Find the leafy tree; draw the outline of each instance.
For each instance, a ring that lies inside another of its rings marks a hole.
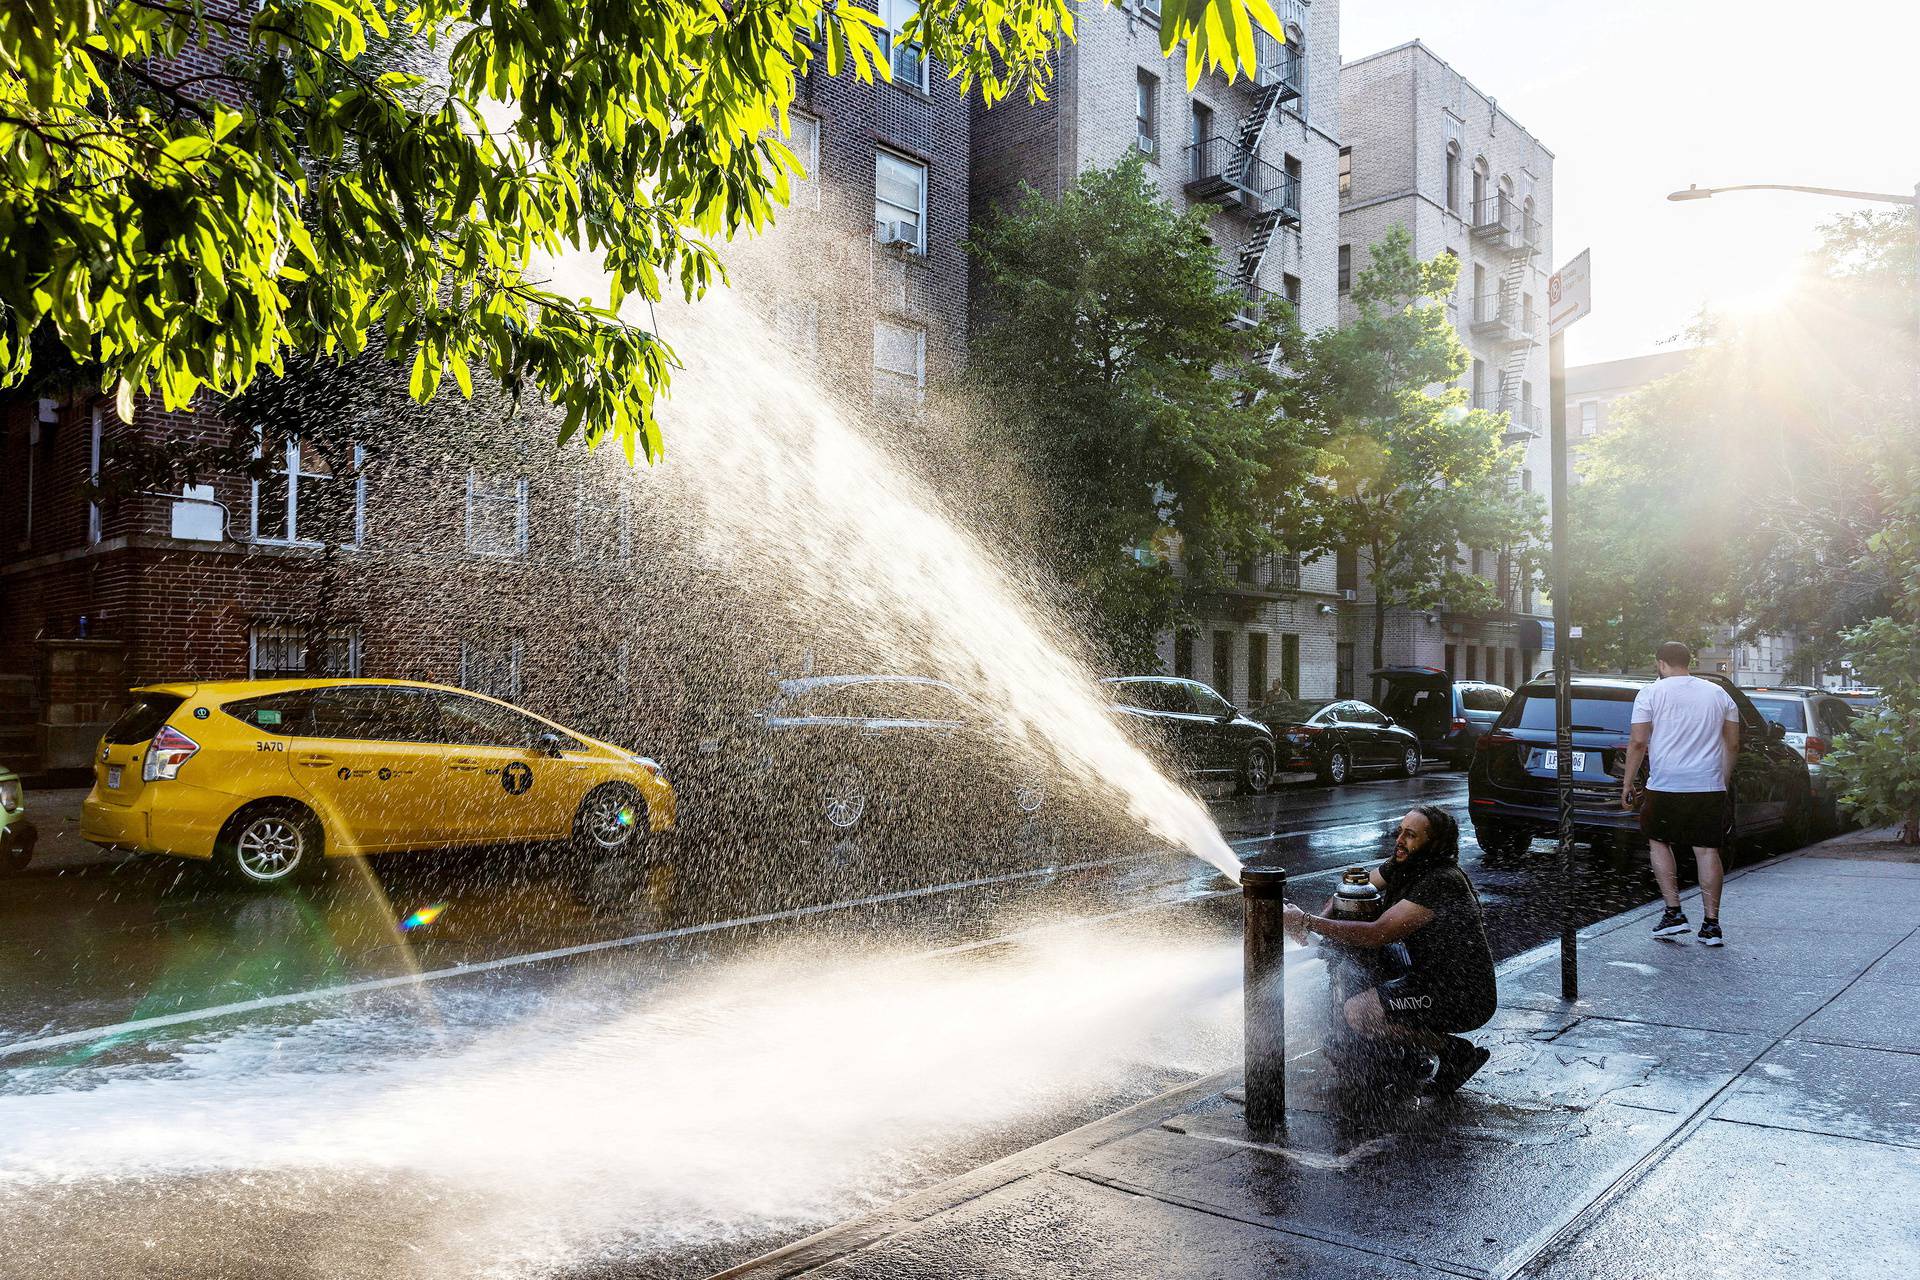
[[[1640,662],[1661,639],[1701,637],[1712,624],[1742,624],[1748,632],[1795,632],[1807,637],[1810,666],[1838,653],[1845,631],[1890,609],[1893,580],[1884,557],[1872,553],[1869,542],[1887,523],[1891,497],[1872,461],[1897,452],[1914,419],[1913,234],[1910,214],[1860,214],[1828,224],[1822,246],[1806,264],[1790,303],[1771,315],[1703,322],[1692,332],[1698,346],[1687,367],[1621,403],[1620,424],[1587,446],[1573,505],[1574,604],[1587,632],[1586,660],[1623,665]]]
[[[1016,208],[977,229],[969,247],[976,256],[984,321],[974,343],[976,400],[994,407],[996,441],[1019,455],[1043,492],[1044,526],[1034,544],[1120,663],[1152,664],[1155,638],[1188,614],[1198,597],[1222,584],[1225,563],[1293,546],[1304,480],[1317,456],[1271,394],[1281,385],[1266,363],[1275,342],[1298,327],[1284,304],[1250,312],[1247,294],[1228,285],[1202,209],[1177,214],[1161,198],[1136,155],[1110,169],[1085,171],[1055,201],[1030,190]]]
[[[1503,446],[1501,417],[1465,408],[1465,392],[1448,385],[1466,369],[1467,357],[1442,304],[1458,277],[1458,259],[1444,254],[1424,263],[1413,257],[1409,232],[1397,226],[1375,246],[1351,293],[1357,314],[1352,323],[1309,336],[1295,333],[1282,352],[1291,373],[1281,399],[1293,416],[1312,424],[1321,450],[1319,541],[1363,551],[1374,596],[1372,662],[1383,664],[1385,616],[1395,604],[1481,612],[1495,607],[1499,596],[1494,584],[1457,568],[1459,544],[1496,549],[1519,581],[1530,577],[1537,560],[1544,506],[1538,497],[1512,489],[1519,451]]]
[[[526,0],[29,0],[0,6],[0,386],[17,384],[48,357],[42,335],[113,394],[128,421],[135,393],[155,392],[173,409],[205,392],[234,395],[296,353],[350,359],[369,347],[410,369],[410,394],[426,401],[448,376],[468,395],[478,365],[514,397],[529,386],[563,406],[562,439],[578,431],[658,454],[655,396],[666,387],[673,356],[655,335],[616,316],[623,297],[658,298],[670,279],[691,298],[721,274],[710,240],[767,225],[797,163],[779,138],[798,77],[820,60],[829,74],[888,77],[874,13],[832,0]],[[991,102],[1017,91],[1043,96],[1057,42],[1072,35],[1071,0],[927,0],[905,33]],[[1253,24],[1280,34],[1268,0],[1162,0],[1162,49],[1186,41],[1189,80],[1209,64],[1253,68]],[[600,255],[611,283],[605,306],[567,296],[542,281],[539,263],[570,244]]]
[[[1920,844],[1920,444],[1909,433],[1901,449],[1874,467],[1880,490],[1890,497],[1888,525],[1868,539],[1868,552],[1884,570],[1894,592],[1891,612],[1850,632],[1845,639],[1858,673],[1882,690],[1882,705],[1856,719],[1823,764],[1841,779],[1840,803],[1868,823],[1899,823],[1904,844]]]

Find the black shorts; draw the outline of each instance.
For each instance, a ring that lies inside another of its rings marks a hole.
[[[1427,982],[1420,973],[1411,973],[1383,982],[1376,990],[1386,1019],[1392,1024],[1440,1032],[1457,1033],[1474,1030],[1490,1020],[1494,1011],[1493,1002]]]
[[[1729,793],[1725,791],[1703,792],[1666,792],[1649,790],[1641,814],[1642,831],[1649,838],[1666,844],[1715,849],[1724,848],[1729,827]]]

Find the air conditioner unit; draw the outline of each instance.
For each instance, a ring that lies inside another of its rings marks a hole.
[[[1342,599],[1348,603],[1357,602],[1358,596],[1357,589],[1351,588],[1346,588],[1341,590]]]
[[[918,248],[917,227],[901,222],[876,222],[874,235],[877,243],[883,246],[897,245],[909,248]]]
[[[1156,142],[1154,138],[1144,135],[1137,135],[1136,144],[1139,150],[1144,154],[1152,155],[1156,148]]]

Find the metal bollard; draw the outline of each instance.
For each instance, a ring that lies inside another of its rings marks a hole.
[[[1285,1088],[1285,998],[1283,909],[1286,874],[1282,868],[1249,864],[1242,867],[1241,881],[1245,913],[1244,936],[1244,1069],[1245,1115],[1249,1136],[1256,1141],[1272,1141],[1283,1135],[1286,1125]]]

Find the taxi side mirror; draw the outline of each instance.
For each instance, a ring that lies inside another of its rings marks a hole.
[[[560,735],[551,731],[547,731],[538,735],[535,741],[535,747],[541,754],[551,757],[558,757],[562,754],[563,740]]]

